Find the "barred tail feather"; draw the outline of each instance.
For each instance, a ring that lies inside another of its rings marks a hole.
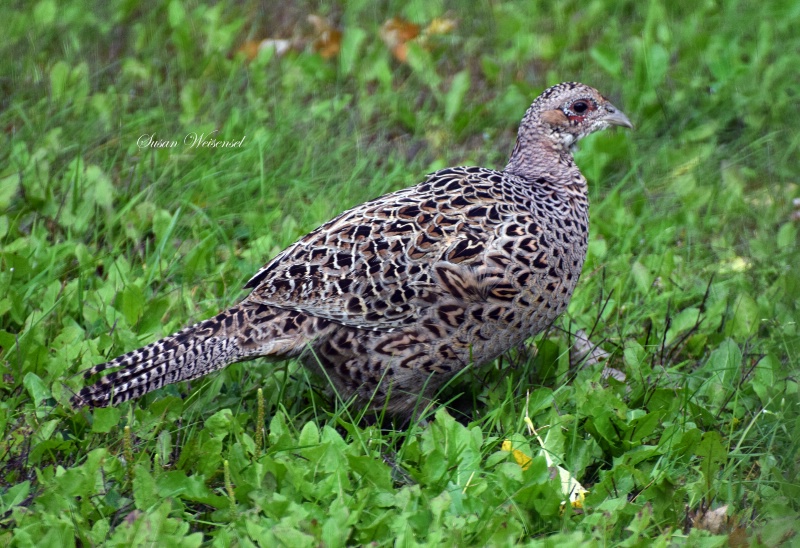
[[[232,363],[265,356],[277,359],[284,359],[300,355],[315,337],[331,329],[331,323],[324,319],[307,316],[301,312],[277,308],[247,299],[237,305],[211,318],[184,329],[170,336],[91,368],[83,374],[86,379],[108,370],[114,370],[91,385],[84,387],[70,400],[73,407],[103,407],[128,401],[172,383],[198,378],[223,368]]]
[[[74,407],[103,407],[128,401],[172,383],[193,379],[223,368],[232,363],[245,359],[250,352],[243,352],[238,339],[229,329],[242,314],[241,307],[235,307],[148,345],[91,368],[84,373],[85,379],[109,369],[116,369],[93,384],[85,387],[70,400]]]

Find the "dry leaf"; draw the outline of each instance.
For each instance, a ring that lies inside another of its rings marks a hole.
[[[127,514],[123,519],[128,525],[132,525],[141,517],[143,513],[139,510],[133,510]]]
[[[291,39],[268,38],[260,41],[246,41],[237,51],[244,54],[248,61],[252,61],[262,50],[273,49],[275,56],[281,57],[291,50],[302,50],[310,43],[314,50],[327,60],[339,54],[341,45],[342,33],[331,24],[327,19],[316,14],[308,15],[308,22],[314,27],[310,35],[302,35],[295,33]]]
[[[726,532],[728,524],[727,510],[729,506],[725,505],[716,509],[707,511],[701,518],[699,523],[694,524],[696,528],[706,530],[714,534],[721,534]]]
[[[688,534],[690,529],[701,529],[715,535],[728,535],[728,545],[732,548],[745,548],[750,545],[747,535],[747,528],[744,520],[735,516],[728,516],[728,504],[710,510],[703,501],[696,510],[690,510],[687,504],[686,509],[686,524],[683,532]]]
[[[582,329],[575,332],[575,341],[570,351],[570,366],[575,367],[580,364],[584,367],[590,367],[608,359],[609,353],[602,349],[599,345],[595,345],[590,341],[586,332]],[[620,382],[625,382],[626,376],[624,372],[606,365],[602,372],[602,378],[605,379],[611,377]]]
[[[256,41],[247,41],[236,51],[244,54],[248,61],[252,61],[262,50],[270,48],[274,50],[276,56],[281,57],[292,48],[292,41],[285,39],[265,39],[258,42]]]
[[[315,14],[311,14],[307,18],[314,28],[316,36],[313,41],[312,46],[316,52],[326,59],[330,59],[338,54],[341,47],[342,33],[337,29],[325,18]]]
[[[748,540],[746,528],[740,525],[733,526],[733,528],[728,537],[728,544],[730,548],[746,548],[750,545]]]
[[[706,530],[715,535],[726,534],[736,535],[734,539],[736,542],[740,541],[742,536],[746,537],[746,532],[743,527],[736,522],[737,520],[729,518],[727,514],[728,509],[728,505],[724,505],[713,510],[706,507],[705,504],[701,504],[696,510],[687,510],[687,522],[686,533],[691,528]]]
[[[448,34],[456,28],[457,24],[455,20],[446,18],[434,18],[427,27],[421,31],[418,25],[397,17],[393,17],[382,24],[379,34],[382,40],[389,48],[396,59],[402,62],[406,62],[408,53],[408,43],[414,41],[425,47],[429,36]]]
[[[246,41],[237,51],[237,53],[243,53],[248,61],[252,61],[257,55],[259,50],[259,43],[255,41]]]
[[[396,17],[385,21],[379,32],[380,38],[389,47],[396,59],[404,63],[407,58],[407,42],[419,36],[421,28],[417,25]]]
[[[607,359],[609,354],[597,345],[593,345],[584,329],[580,329],[575,334],[575,341],[571,349],[570,356],[570,364],[573,368],[585,359],[583,366],[587,368]]]
[[[258,49],[259,52],[265,49],[271,48],[274,49],[276,56],[281,57],[292,48],[292,44],[290,40],[282,39],[265,39],[260,42]]]

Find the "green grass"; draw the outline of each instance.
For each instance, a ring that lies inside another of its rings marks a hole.
[[[278,9],[255,3],[112,2],[44,1],[0,8],[4,29],[0,83],[0,421],[0,542],[16,545],[327,545],[508,545],[723,546],[729,539],[689,524],[699,510],[728,504],[733,544],[746,536],[751,546],[799,545],[800,481],[798,398],[800,291],[798,223],[792,221],[792,199],[800,196],[800,134],[797,129],[800,6],[792,0],[750,1],[382,2],[298,3]],[[526,106],[545,86],[564,80],[581,80],[605,92],[637,125],[636,133],[608,132],[586,140],[576,158],[590,182],[592,205],[589,257],[568,314],[536,342],[539,353],[518,353],[455,382],[427,426],[385,431],[358,421],[359,411],[330,397],[324,380],[311,378],[295,364],[242,363],[189,385],[174,385],[120,408],[73,412],[67,402],[84,381],[75,373],[209,316],[243,296],[241,286],[264,262],[302,235],[349,206],[419,181],[427,172],[450,164],[504,165]],[[343,30],[342,53],[327,61],[308,48],[278,58],[266,52],[249,64],[235,51],[247,40],[310,33],[309,13],[325,14]],[[394,15],[422,24],[446,15],[460,22],[451,34],[433,37],[428,50],[412,47],[408,64],[398,63],[377,36],[381,23]],[[625,383],[601,380],[601,367],[569,368],[570,333],[583,328],[611,354],[610,365],[626,373]],[[590,490],[582,511],[560,508],[564,497],[525,421],[529,415],[553,458]],[[139,149],[139,135],[173,139],[217,129],[221,138],[246,141],[237,149]],[[509,438],[534,460],[525,471],[500,444]],[[402,482],[380,455],[393,453],[412,481]],[[257,389],[263,389],[265,420],[259,420]]]

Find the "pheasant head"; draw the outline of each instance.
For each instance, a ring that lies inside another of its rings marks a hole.
[[[593,88],[583,84],[574,82],[565,82],[546,89],[532,104],[527,111],[520,126],[516,145],[505,171],[525,175],[530,164],[541,164],[541,156],[553,153],[569,153],[580,139],[592,133],[615,125],[633,129],[633,125],[626,115]]]

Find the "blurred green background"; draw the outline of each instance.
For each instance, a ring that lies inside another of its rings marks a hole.
[[[0,64],[0,431],[1,540],[19,545],[160,543],[242,545],[440,544],[731,545],[796,543],[800,427],[798,421],[800,283],[798,247],[799,199],[800,3],[788,0],[651,1],[333,2],[42,2],[4,2]],[[243,364],[188,386],[173,386],[119,409],[73,412],[66,403],[84,381],[74,373],[205,318],[242,297],[241,286],[264,262],[302,235],[352,205],[420,181],[426,173],[448,165],[472,164],[503,168],[525,109],[543,88],[564,80],[583,81],[607,95],[638,127],[633,133],[607,132],[585,140],[575,158],[589,181],[592,219],[588,260],[568,314],[537,342],[538,353],[517,352],[484,371],[469,372],[453,390],[469,403],[439,413],[427,428],[398,432],[359,426],[357,413],[326,396],[324,381],[310,378],[294,364]],[[584,508],[562,511],[560,489],[524,419],[543,429],[545,450],[591,491]],[[627,374],[626,383],[602,382],[601,367],[570,368],[569,349],[579,328],[610,353],[609,364]],[[217,139],[244,140],[241,148],[188,148],[184,136],[214,132]],[[536,465],[524,471],[499,445],[506,437],[521,441]],[[381,455],[394,452],[414,484],[394,481]],[[714,529],[702,515],[726,503],[730,520]],[[144,134],[179,143],[172,148],[139,147]],[[259,419],[257,388],[263,390],[268,426]]]

